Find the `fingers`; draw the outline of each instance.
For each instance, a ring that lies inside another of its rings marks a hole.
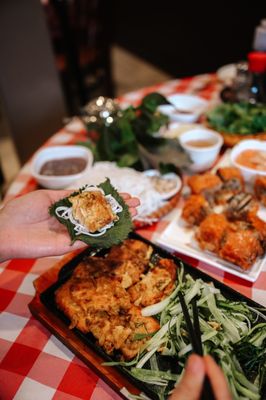
[[[119,193],[120,195],[125,201],[128,206],[132,217],[135,217],[137,214],[136,206],[137,208],[140,204],[140,202],[139,198],[135,197],[131,197],[131,195],[127,193]]]
[[[139,198],[135,197],[132,197],[130,194],[126,193],[119,193],[120,195],[125,201],[129,207],[136,207],[140,205],[140,201]]]
[[[88,247],[88,244],[85,243],[79,240],[78,240],[74,242],[72,246],[71,244],[71,250],[75,250],[82,249]]]
[[[137,211],[136,208],[129,208],[129,211],[131,215],[131,217],[135,217],[137,215]]]
[[[183,377],[170,398],[170,400],[199,400],[202,389],[205,373],[205,366],[203,358],[194,354],[192,354],[189,358],[185,367],[185,371]]]
[[[225,377],[221,369],[216,363],[212,357],[208,355],[207,355],[205,356],[204,357],[204,361],[206,370],[206,374],[208,375],[211,385],[215,394],[215,399],[218,400],[232,400],[232,397]]]

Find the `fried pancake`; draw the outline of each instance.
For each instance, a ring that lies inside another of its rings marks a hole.
[[[72,196],[68,198],[72,205],[72,212],[75,219],[82,225],[87,228],[89,232],[93,233],[99,230],[112,222],[116,221],[119,218],[113,212],[110,206],[104,196],[100,191],[85,191],[75,196]]]
[[[144,307],[158,302],[171,293],[174,287],[176,278],[176,265],[172,260],[168,259],[160,259],[156,265],[151,269],[149,270],[147,274],[143,275],[141,280],[133,286],[129,288],[128,292],[129,292],[132,301],[135,305]]]
[[[140,241],[130,239],[125,241],[121,246],[115,246],[106,258],[96,257],[86,257],[75,269],[70,279],[55,292],[55,298],[57,306],[71,321],[70,328],[76,327],[84,333],[92,333],[99,344],[108,354],[112,354],[116,349],[120,351],[124,359],[130,359],[136,356],[150,336],[149,334],[157,331],[160,327],[158,321],[151,317],[142,317],[141,309],[134,304],[132,297],[136,297],[137,302],[144,306],[160,301],[173,290],[176,277],[176,265],[172,260],[164,259],[159,259],[153,268],[145,274],[149,263],[152,248]],[[139,300],[140,294],[145,295]],[[142,334],[138,339],[137,334]],[[121,258],[117,255],[121,253]]]
[[[151,317],[143,317],[141,314],[141,310],[137,307],[132,306],[129,313],[130,319],[128,325],[131,330],[131,332],[121,347],[121,351],[125,359],[129,360],[135,357],[141,349],[145,343],[150,337],[150,336],[146,334],[152,334],[159,330],[160,326],[159,322],[155,319]],[[137,334],[146,335],[138,340],[137,338]]]
[[[112,247],[107,257],[108,259],[121,260],[131,260],[136,258],[141,260],[142,262],[147,263],[148,263],[151,256],[153,250],[151,246],[139,240],[130,239],[126,239],[122,244],[115,246]]]

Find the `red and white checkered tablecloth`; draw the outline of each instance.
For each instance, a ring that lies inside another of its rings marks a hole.
[[[33,281],[58,261],[59,257],[50,257],[41,259],[33,259],[13,260],[0,264],[0,400],[78,400],[82,399],[101,400],[122,399],[89,368],[59,341],[30,314],[28,305],[34,295]],[[193,93],[215,102],[219,87],[215,75],[208,74],[186,79],[169,81],[165,83],[133,92],[124,96],[119,99],[124,106],[138,102],[146,93],[153,91],[158,91],[165,95],[176,93]],[[266,270],[262,271],[258,279],[255,283],[248,282],[187,257],[182,258],[250,298],[266,306]],[[84,137],[84,128],[77,118],[54,135],[46,142],[44,146],[75,143]],[[30,173],[30,160],[22,169],[8,191],[4,201],[35,189],[36,184]],[[156,224],[137,232],[152,241],[156,241],[156,236],[165,228],[172,218],[172,212]]]

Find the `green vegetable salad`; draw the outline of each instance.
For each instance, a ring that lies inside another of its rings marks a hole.
[[[266,132],[266,104],[252,104],[244,102],[240,103],[224,103],[219,105],[215,108],[207,113],[207,120],[211,127],[219,131],[234,134],[244,135],[257,133]]]

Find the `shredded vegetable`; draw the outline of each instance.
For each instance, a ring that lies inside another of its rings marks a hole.
[[[138,357],[127,366],[127,370],[137,379],[149,384],[160,400],[167,398],[173,389],[175,381],[180,381],[186,360],[192,349],[184,318],[182,313],[178,295],[180,289],[185,295],[185,299],[191,313],[191,300],[196,296],[199,313],[200,328],[204,354],[211,354],[222,368],[230,387],[233,399],[238,400],[252,399],[257,400],[261,399],[261,391],[266,382],[266,317],[261,311],[249,306],[245,302],[233,301],[224,297],[220,290],[211,283],[207,283],[200,279],[193,279],[191,275],[185,274],[182,265],[178,272],[178,277],[176,287],[172,294],[161,302],[143,309],[142,314],[148,316],[152,315],[160,321],[161,328],[147,341]],[[258,318],[265,321],[258,323]]]

